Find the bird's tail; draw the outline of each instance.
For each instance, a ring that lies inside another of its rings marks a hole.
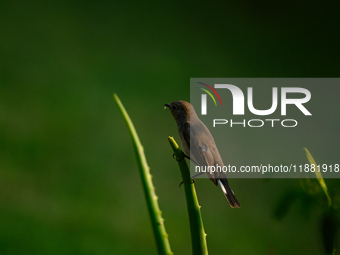
[[[218,182],[223,192],[229,203],[232,208],[239,208],[240,206],[240,204],[237,199],[234,193],[231,189],[226,178],[222,178],[224,179],[219,179]]]

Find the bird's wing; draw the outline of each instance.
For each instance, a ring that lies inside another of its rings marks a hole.
[[[190,153],[191,153],[190,157],[192,157],[193,155],[194,160],[198,163],[200,167],[202,167],[206,166],[206,167],[215,165],[214,158],[211,152],[203,138],[204,137],[202,134],[202,130],[194,128],[196,127],[191,125],[191,129],[188,128],[184,130],[190,130],[190,132],[188,131],[189,132],[183,132],[184,139],[186,140],[190,147]],[[207,172],[206,172],[209,178],[217,185],[217,181],[215,177],[211,173]],[[191,131],[191,135],[196,138],[192,140],[190,144],[190,133]]]

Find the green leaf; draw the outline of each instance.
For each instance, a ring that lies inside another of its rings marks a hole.
[[[138,136],[133,124],[128,114],[120,100],[116,94],[113,94],[114,99],[120,110],[128,127],[133,143],[140,171],[141,178],[145,196],[149,212],[151,219],[153,230],[158,250],[158,254],[167,255],[173,254],[171,250],[168,238],[168,235],[165,229],[164,220],[161,215],[162,213],[159,208],[158,201],[152,181],[152,175],[150,174],[150,170],[145,157],[144,150]]]
[[[328,190],[325,182],[323,178],[320,170],[311,154],[308,150],[307,148],[304,148],[307,158],[310,163],[310,164],[315,166],[315,174],[318,180],[320,185],[324,192],[327,198],[329,207],[331,207],[332,203],[331,204],[331,199],[328,193]]]

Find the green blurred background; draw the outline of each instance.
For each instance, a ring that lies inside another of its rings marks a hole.
[[[157,254],[129,133],[112,97],[113,92],[117,93],[130,114],[145,149],[172,249],[177,254],[190,254],[191,250],[189,229],[183,189],[178,188],[180,174],[166,138],[170,135],[179,141],[174,120],[168,111],[163,110],[164,104],[175,100],[189,100],[189,77],[339,77],[339,44],[335,36],[338,32],[338,8],[331,2],[290,1],[274,4],[270,1],[251,1],[203,3],[174,1],[170,2],[66,1],[20,1],[0,1],[0,254]],[[321,225],[326,201],[315,185],[312,192],[301,180],[268,180],[232,179],[232,186],[243,208],[232,210],[219,190],[208,180],[196,180],[196,187],[202,211],[210,254],[324,254],[321,231]],[[339,180],[326,180],[334,201],[339,201]],[[315,144],[308,148],[312,153],[322,148],[323,144]],[[238,151],[237,144],[243,137],[233,137],[231,142]],[[264,153],[270,153],[270,148],[264,148]],[[332,126],[332,130],[338,130],[338,126]],[[301,146],[301,158],[305,157]],[[317,161],[322,159],[313,154]]]

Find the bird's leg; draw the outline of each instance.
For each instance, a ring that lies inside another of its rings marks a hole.
[[[190,158],[190,157],[183,153],[185,158],[189,159],[190,160],[196,164],[197,165],[199,164],[194,160]]]
[[[185,158],[189,159],[190,160],[196,164],[197,165],[198,165],[196,161],[192,159],[188,156],[182,151],[182,153],[183,157],[179,160],[176,158],[175,157],[175,152],[172,156],[173,156],[173,158],[177,159],[175,160],[179,162],[180,162]],[[193,183],[195,182],[193,178],[199,176],[200,174],[204,174],[202,173],[200,173],[195,175],[191,178],[192,182]],[[179,185],[180,188],[183,183],[183,180]]]
[[[175,153],[173,153],[172,157],[176,159],[177,162],[180,162],[185,158],[191,159],[182,151],[181,150],[182,154],[183,157],[182,158],[178,160],[179,159],[175,158]]]
[[[199,173],[191,177],[192,178],[194,178],[202,174],[204,174],[204,172],[200,172],[202,173]]]
[[[177,162],[181,162],[186,156],[182,151],[182,156],[183,156],[179,161],[176,157],[175,159],[175,154],[174,152],[172,156],[175,160],[176,159]]]
[[[200,173],[199,173],[191,177],[191,183],[195,183],[195,182],[194,178],[202,174],[205,174],[202,172]],[[183,180],[179,185],[180,188],[183,183]]]
[[[182,151],[183,156],[180,160],[176,159],[176,161],[180,162],[185,158],[189,159],[190,160],[196,164],[197,165],[198,165],[197,162],[192,159],[188,156]],[[174,159],[175,157],[175,153],[174,152],[172,156],[173,156]]]

